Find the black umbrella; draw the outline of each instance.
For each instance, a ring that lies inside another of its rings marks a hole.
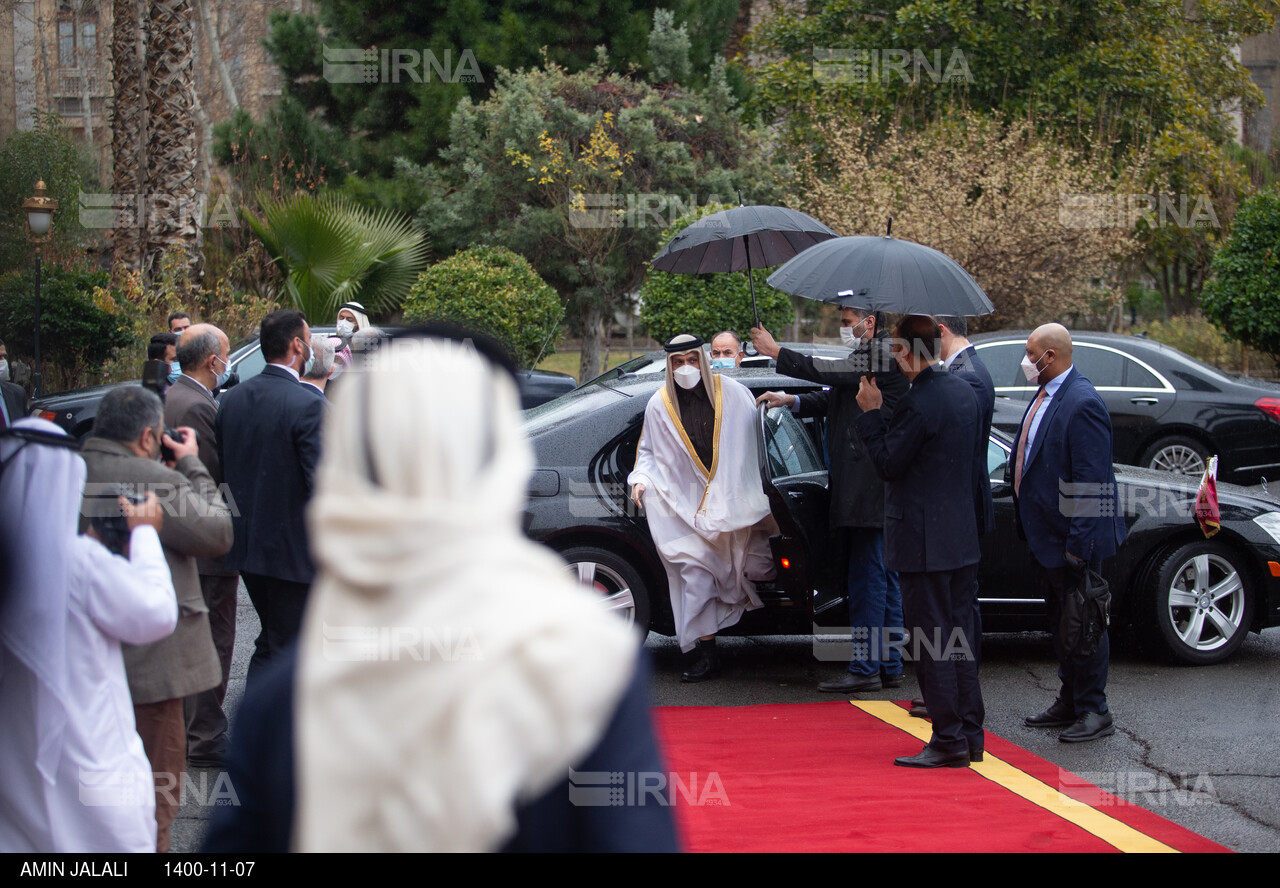
[[[828,240],[795,257],[769,276],[768,283],[779,290],[824,302],[837,302],[853,307],[907,314],[974,316],[993,313],[994,306],[981,288],[959,264],[941,252],[920,244],[887,236],[844,237]]]
[[[786,262],[813,245],[838,236],[836,232],[804,213],[778,206],[741,206],[712,214],[693,223],[673,238],[651,262],[655,269],[672,273],[697,274],[747,270],[757,326],[759,321],[751,272],[754,267],[770,267]]]

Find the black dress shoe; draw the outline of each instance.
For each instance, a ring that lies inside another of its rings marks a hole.
[[[1070,743],[1091,741],[1115,734],[1114,720],[1109,712],[1104,714],[1092,713],[1083,713],[1076,719],[1074,723],[1059,735],[1059,741]]]
[[[981,763],[984,759],[984,750],[980,749],[969,751],[969,761],[972,763]]]
[[[968,767],[970,760],[969,752],[965,751],[954,753],[939,753],[927,745],[920,753],[914,756],[896,758],[894,762],[896,766],[915,768],[939,768],[943,767],[958,768]]]
[[[708,680],[720,675],[720,664],[715,645],[715,638],[708,641],[699,640],[696,645],[695,652],[696,659],[692,667],[681,675],[681,682],[694,683]]]
[[[880,691],[883,687],[880,675],[862,676],[846,672],[844,676],[839,679],[823,682],[818,685],[818,690],[822,692],[850,694],[851,693]]]
[[[924,708],[926,704],[923,698],[914,698],[909,702],[913,708]]]
[[[1025,725],[1033,727],[1064,727],[1071,726],[1078,719],[1073,708],[1059,699],[1055,699],[1054,703],[1046,710],[1040,714],[1025,718]]]
[[[892,674],[881,674],[881,683],[883,688],[898,688],[902,686],[904,679],[902,673]]]
[[[921,705],[917,706],[913,705],[909,711],[909,716],[925,719],[930,718],[929,712],[925,706]]]

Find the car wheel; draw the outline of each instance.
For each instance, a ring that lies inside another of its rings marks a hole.
[[[1157,441],[1147,449],[1140,460],[1140,464],[1154,470],[1167,471],[1192,476],[1202,475],[1206,469],[1208,457],[1207,448],[1200,442],[1186,436],[1172,436]]]
[[[1197,665],[1217,663],[1231,656],[1242,644],[1252,623],[1255,595],[1254,581],[1240,553],[1225,544],[1212,541],[1195,541],[1162,556],[1149,576],[1145,613],[1138,628],[1153,650],[1166,654],[1175,662]]]
[[[562,552],[561,556],[568,564],[568,570],[582,585],[603,599],[604,606],[635,626],[642,637],[648,634],[650,622],[650,606],[647,588],[638,571],[622,557],[610,551],[595,547],[573,547]]]

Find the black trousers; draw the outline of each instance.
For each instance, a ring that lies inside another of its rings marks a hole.
[[[255,650],[248,667],[247,682],[252,683],[265,665],[278,657],[284,651],[293,645],[299,635],[302,617],[311,584],[293,582],[263,575],[241,572],[247,591],[260,620],[261,630],[255,642]]]
[[[929,746],[944,754],[984,749],[983,726],[985,711],[978,679],[976,610],[975,603],[977,564],[951,571],[921,572],[899,572],[906,625],[912,635],[907,653],[916,661],[916,676],[934,728]]]
[[[228,748],[228,722],[223,707],[229,681],[235,637],[239,575],[199,575],[204,599],[209,611],[210,630],[221,665],[221,682],[217,687],[185,697],[184,710],[187,732],[187,755],[189,759],[218,760],[224,759]]]
[[[1085,658],[1074,658],[1065,650],[1058,630],[1064,591],[1078,580],[1078,572],[1066,567],[1049,568],[1042,565],[1032,555],[1033,573],[1038,587],[1045,598],[1055,654],[1059,660],[1060,699],[1078,714],[1090,712],[1102,714],[1108,712],[1105,690],[1109,668],[1109,635],[1104,633],[1097,649],[1092,656]],[[1100,563],[1093,566],[1096,571],[1100,567]]]

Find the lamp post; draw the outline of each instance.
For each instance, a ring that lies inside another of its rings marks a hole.
[[[36,246],[35,304],[34,315],[34,347],[33,398],[38,398],[42,393],[42,380],[40,348],[40,334],[41,322],[40,301],[42,258],[42,245],[49,240],[51,233],[53,212],[57,209],[58,201],[47,196],[44,182],[40,179],[35,186],[35,196],[25,199],[22,206],[26,213],[27,225],[27,239]]]

